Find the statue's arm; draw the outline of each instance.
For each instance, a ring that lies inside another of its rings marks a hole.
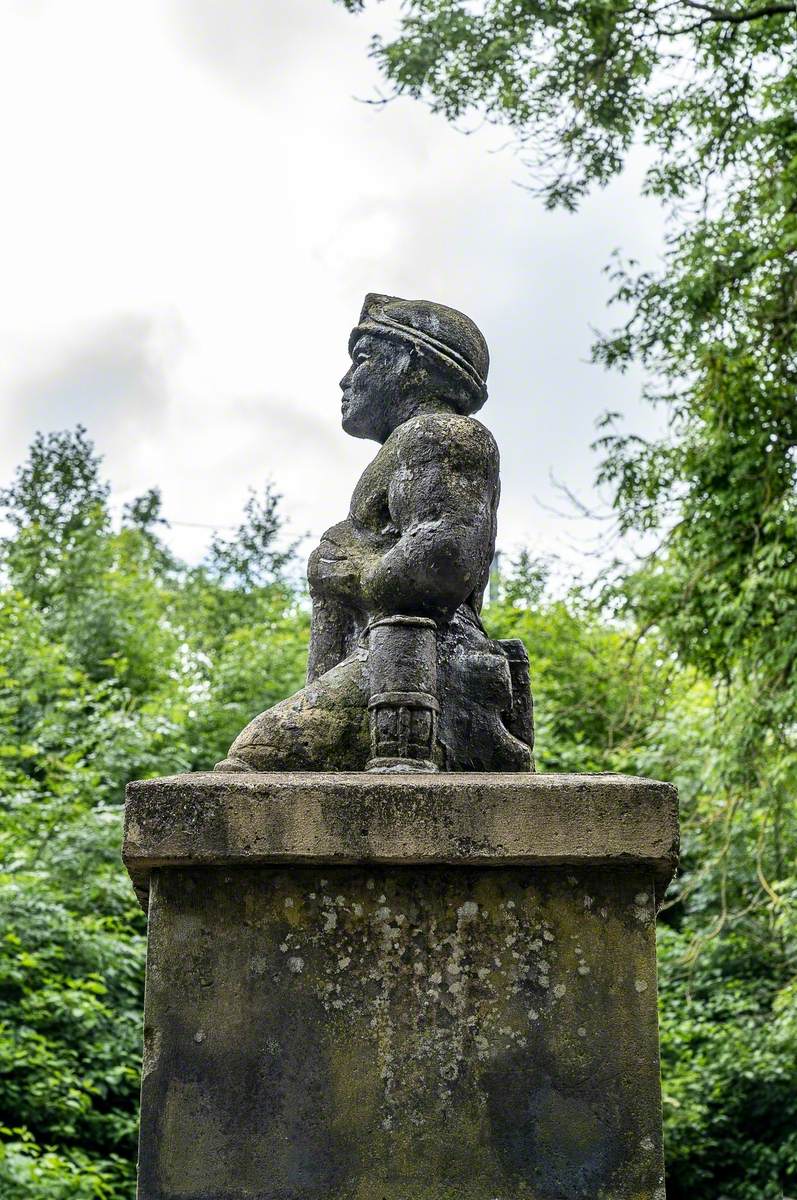
[[[351,652],[356,626],[355,612],[360,602],[360,562],[349,522],[342,522],[325,533],[319,546],[311,553],[308,563],[308,580],[313,603],[307,676],[309,682],[341,662]]]
[[[340,603],[319,598],[313,600],[307,668],[307,682],[310,683],[343,660],[350,653],[352,637],[352,617]]]
[[[362,589],[372,615],[413,614],[449,618],[476,587],[486,554],[491,553],[499,485],[498,452],[491,434],[477,422],[463,418],[430,418],[409,423],[400,431],[399,464],[387,494],[391,518],[399,533],[399,540],[383,555],[363,568]]]

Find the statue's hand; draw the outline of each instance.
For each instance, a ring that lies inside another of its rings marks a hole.
[[[308,561],[308,581],[313,597],[342,599],[358,607],[361,602],[361,577],[365,556],[363,550],[354,537],[349,522],[343,522],[325,533],[319,545],[311,554]]]

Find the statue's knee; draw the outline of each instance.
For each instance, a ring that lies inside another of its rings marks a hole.
[[[212,771],[223,773],[235,773],[248,772],[256,769],[243,758],[229,753],[226,758],[215,764]]]

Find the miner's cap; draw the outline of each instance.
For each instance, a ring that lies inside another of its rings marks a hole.
[[[488,398],[486,379],[489,368],[489,351],[482,333],[471,319],[459,311],[444,305],[422,300],[408,300],[398,297],[369,293],[365,298],[358,325],[351,332],[348,351],[352,353],[357,339],[367,334],[409,343],[420,353],[430,358],[450,373],[458,384],[457,394],[453,399],[462,413],[469,415],[479,410]]]

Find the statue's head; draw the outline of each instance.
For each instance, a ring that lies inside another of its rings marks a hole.
[[[353,363],[341,381],[343,430],[354,436],[383,442],[395,428],[425,405],[432,404],[467,416],[479,410],[487,398],[488,349],[483,335],[468,317],[452,308],[426,301],[410,301],[395,297],[367,294],[358,324],[352,331],[348,347]]]

